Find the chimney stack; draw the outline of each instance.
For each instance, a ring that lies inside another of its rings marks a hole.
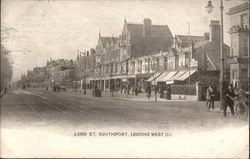
[[[146,39],[150,39],[151,37],[151,23],[152,23],[151,19],[147,18],[145,20],[144,18],[143,27],[143,38]]]
[[[219,43],[220,41],[220,26],[219,21],[216,21],[212,20],[210,26],[209,24],[210,28],[210,42],[212,42]]]

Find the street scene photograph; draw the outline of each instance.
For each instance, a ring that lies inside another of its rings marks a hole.
[[[249,83],[250,79],[249,24],[250,0],[66,0],[1,0],[1,39],[0,74],[0,158],[7,158],[249,158]]]

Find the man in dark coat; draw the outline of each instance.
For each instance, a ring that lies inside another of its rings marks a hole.
[[[150,100],[151,94],[151,86],[149,84],[146,88],[146,92],[147,94],[148,100]]]
[[[224,115],[226,118],[227,114],[227,108],[229,105],[230,110],[232,115],[235,115],[234,110],[234,106],[233,108],[234,102],[234,97],[236,97],[236,94],[234,92],[233,86],[231,83],[228,88],[229,89],[225,89],[224,91],[225,99],[224,109],[223,107],[224,111]]]

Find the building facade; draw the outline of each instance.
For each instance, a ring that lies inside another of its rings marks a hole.
[[[55,84],[69,84],[73,81],[76,81],[77,79],[75,62],[72,60],[67,60],[63,59],[55,60],[49,59],[51,60],[47,61],[45,68],[45,80],[44,84],[49,87],[51,87]]]
[[[247,88],[248,82],[248,71],[249,67],[248,63],[249,49],[249,2],[242,4],[229,9],[229,12],[227,13],[230,17],[230,28],[229,32],[231,40],[231,46],[229,62],[230,64],[230,83],[231,83],[236,87],[241,86]]]
[[[146,83],[150,83],[154,85],[159,84],[193,84],[199,81],[203,81],[209,84],[217,85],[219,80],[220,62],[219,58],[220,52],[220,26],[219,21],[211,21],[209,28],[209,34],[207,31],[203,36],[173,35],[167,25],[152,25],[150,19],[144,19],[143,24],[133,24],[129,23],[125,20],[121,35],[118,37],[104,37],[99,34],[99,38],[96,48],[96,53],[90,56],[93,62],[88,64],[87,65],[93,68],[93,74],[88,77],[87,81],[90,81],[90,86],[96,86],[105,91],[112,86],[116,90],[120,90],[126,87],[145,87]],[[206,78],[203,78],[204,72],[209,72],[214,71],[213,76],[217,76],[210,81]],[[229,57],[229,47],[224,44],[225,57]],[[225,61],[225,70],[229,70],[229,66]],[[227,74],[225,74],[225,78],[227,78]]]

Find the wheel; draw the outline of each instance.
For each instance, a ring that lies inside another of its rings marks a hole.
[[[248,111],[246,107],[243,103],[239,103],[236,105],[236,109],[235,112],[236,110],[236,115],[240,117],[238,118],[244,119],[248,116],[248,112],[246,111]]]

